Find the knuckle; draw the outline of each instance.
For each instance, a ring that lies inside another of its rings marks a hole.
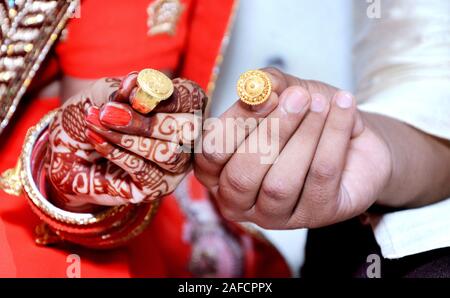
[[[285,201],[291,197],[292,193],[284,184],[283,181],[275,180],[273,180],[268,182],[264,182],[261,188],[261,191],[264,197],[273,201],[280,202]]]
[[[233,169],[231,172],[227,167],[223,172],[220,179],[219,186],[222,189],[229,189],[236,195],[249,192],[253,189],[256,184],[254,180],[247,175],[242,170],[238,169]]]
[[[204,149],[202,156],[207,163],[212,164],[217,166],[221,166],[226,160],[225,155],[226,154],[215,151],[205,151]]]
[[[337,177],[339,172],[337,167],[333,163],[322,161],[323,162],[319,162],[316,164],[311,166],[309,177],[312,181],[314,185],[322,186],[322,185],[331,182],[329,181],[334,181]]]

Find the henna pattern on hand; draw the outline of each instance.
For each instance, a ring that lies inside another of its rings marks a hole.
[[[85,142],[86,138],[84,131],[86,127],[85,119],[84,115],[88,105],[90,104],[89,101],[82,101],[76,104],[72,104],[63,109],[61,119],[62,117],[62,126],[64,130],[65,130],[69,137],[78,142],[83,143]]]
[[[121,85],[122,80],[121,80],[118,78],[105,78],[105,82],[109,84],[110,87],[115,88],[119,88]]]
[[[66,196],[64,203],[71,204],[93,203],[103,205],[116,205],[130,202],[134,203],[157,199],[173,191],[185,174],[190,165],[191,159],[190,153],[182,152],[180,144],[191,141],[189,136],[195,128],[191,119],[181,120],[170,114],[176,112],[191,113],[195,110],[204,109],[207,97],[200,88],[191,82],[180,79],[174,80],[175,89],[174,100],[168,102],[161,110],[165,109],[167,114],[155,114],[145,121],[148,125],[146,129],[168,138],[175,136],[177,143],[171,143],[163,140],[151,139],[142,136],[121,134],[119,139],[111,137],[102,146],[93,144],[91,139],[86,134],[88,127],[85,116],[91,106],[101,107],[110,99],[123,101],[136,87],[136,73],[132,73],[123,80],[108,78],[95,83],[91,89],[69,100],[56,115],[50,126],[49,179],[53,187],[60,193]]]
[[[155,162],[164,169],[174,173],[180,173],[185,171],[189,167],[191,160],[191,155],[181,151],[182,147],[177,144],[143,137],[139,137],[128,135],[123,135],[119,142],[120,146],[147,159]]]
[[[184,79],[178,78],[173,80],[174,88],[174,93],[171,98],[167,100],[162,102],[155,108],[154,112],[177,113],[191,113],[195,111],[204,111],[206,107],[208,99],[202,88],[195,83],[191,81]]]

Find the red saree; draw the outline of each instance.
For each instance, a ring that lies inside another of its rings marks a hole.
[[[80,277],[189,277],[200,276],[237,277],[284,277],[290,274],[285,262],[277,250],[259,235],[248,231],[237,225],[226,222],[218,215],[205,190],[191,174],[184,181],[173,195],[164,198],[156,215],[145,232],[121,248],[97,251],[65,243],[52,247],[36,246],[34,230],[40,221],[29,207],[24,197],[14,197],[0,192],[0,277],[66,277],[75,253],[80,259]],[[42,74],[35,79],[35,84],[57,72],[80,79],[94,79],[106,76],[122,76],[133,70],[148,68],[169,70],[197,82],[204,88],[211,92],[215,78],[212,71],[218,67],[223,47],[222,43],[228,32],[235,8],[234,0],[187,0],[182,2],[183,8],[173,36],[166,34],[152,36],[148,34],[148,7],[154,1],[146,0],[125,1],[113,0],[84,0],[81,5],[80,18],[71,19],[53,54],[46,57],[52,67],[43,70]],[[26,131],[49,111],[58,107],[59,99],[30,99],[16,114],[5,132],[0,150],[0,172],[13,167],[17,161]]]

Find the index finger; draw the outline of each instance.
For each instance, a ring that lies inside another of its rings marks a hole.
[[[218,184],[218,177],[223,167],[228,161],[237,149],[244,141],[250,133],[254,131],[262,120],[266,117],[277,107],[280,95],[287,87],[299,84],[299,80],[293,77],[286,75],[277,69],[273,68],[261,69],[268,75],[272,85],[272,92],[267,101],[262,104],[253,106],[246,104],[239,100],[217,119],[205,121],[204,130],[207,131],[204,135],[201,154],[197,154],[195,158],[195,166],[197,170],[197,175],[200,180],[208,186],[213,186]],[[212,140],[221,140],[213,143]]]

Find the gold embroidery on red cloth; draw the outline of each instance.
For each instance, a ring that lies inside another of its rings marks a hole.
[[[65,25],[67,20],[75,9],[79,1],[73,0],[58,1],[54,0],[0,0],[0,17],[1,21],[0,28],[0,133],[5,128],[16,109],[19,102],[54,42]]]
[[[148,7],[147,11],[148,15],[148,19],[147,24],[149,28],[148,35],[152,36],[156,35],[163,34],[175,35],[178,22],[183,11],[184,7],[180,0],[154,0]]]

